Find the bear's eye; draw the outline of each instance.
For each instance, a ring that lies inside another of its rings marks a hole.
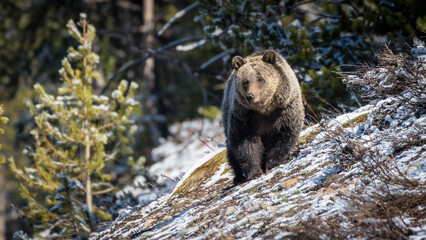
[[[258,79],[258,83],[259,81],[260,83],[265,81],[264,80],[262,77],[259,77]]]
[[[246,86],[244,87],[248,86],[249,82],[248,80],[247,80],[243,82],[243,86]]]

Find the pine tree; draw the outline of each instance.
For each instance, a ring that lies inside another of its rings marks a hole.
[[[5,112],[3,106],[4,105],[0,105],[0,123],[5,124],[8,122],[8,118],[3,116],[2,116]],[[3,156],[0,156],[0,164],[3,164],[4,162],[5,161]],[[4,131],[1,127],[0,130],[0,134],[4,134]],[[0,150],[2,149],[2,145],[0,143]]]
[[[80,14],[79,27],[70,19],[67,25],[68,30],[72,37],[78,41],[78,48],[69,47],[67,56],[62,61],[62,67],[59,71],[62,83],[57,96],[49,95],[41,84],[35,84],[34,87],[41,97],[38,104],[28,103],[29,108],[34,117],[37,127],[30,132],[35,140],[35,146],[24,151],[28,156],[32,165],[20,170],[16,167],[15,162],[11,159],[11,168],[21,182],[21,194],[28,202],[28,207],[21,212],[24,216],[32,220],[38,237],[55,237],[85,239],[91,231],[97,230],[97,222],[112,218],[105,206],[101,205],[101,196],[117,189],[114,185],[110,173],[118,160],[127,160],[131,166],[135,166],[132,156],[131,142],[137,128],[130,116],[134,108],[138,106],[138,102],[132,98],[134,90],[138,87],[136,83],[129,84],[123,80],[112,94],[112,98],[103,95],[99,96],[92,94],[92,82],[101,76],[95,67],[99,62],[99,56],[92,51],[92,43],[95,37],[95,27],[87,23],[86,14]]]

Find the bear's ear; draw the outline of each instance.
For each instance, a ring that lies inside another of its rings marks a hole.
[[[241,66],[245,64],[246,62],[242,57],[238,56],[234,56],[232,59],[232,65],[235,70],[238,70]]]
[[[262,58],[263,61],[268,63],[273,64],[276,62],[276,53],[272,50],[266,50]]]

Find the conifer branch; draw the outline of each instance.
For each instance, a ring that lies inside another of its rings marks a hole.
[[[52,212],[46,207],[38,202],[29,192],[27,193],[24,192],[25,196],[31,200],[35,204],[40,208],[45,210],[46,214],[47,213],[54,218],[59,221],[64,222],[71,226],[75,227],[77,229],[82,229],[77,225],[76,225],[64,218],[59,217],[58,215]]]
[[[117,189],[117,188],[113,186],[108,188],[103,190],[97,191],[92,192],[92,195],[100,195],[108,193],[113,191]]]
[[[72,197],[70,193],[71,192],[68,185],[69,185],[69,183],[68,179],[63,180],[63,181],[65,188],[67,196],[66,200],[68,204],[70,213],[70,216],[72,216],[72,219],[74,224],[74,228],[77,235],[77,236],[79,235],[78,232],[79,232],[77,226],[78,226],[77,222],[77,218],[76,220],[74,210],[73,208],[71,198],[72,200]],[[67,178],[67,176],[62,176],[64,175],[60,176],[63,178]]]
[[[73,163],[75,162],[65,156],[57,150],[56,149],[48,139],[44,132],[45,131],[40,131],[43,137],[45,144],[46,142],[49,148],[50,149],[58,156],[63,159],[71,163]]]
[[[71,90],[73,88],[72,84],[69,79],[65,71],[66,70],[62,71],[62,77],[68,85],[69,88],[70,86]]]
[[[116,120],[116,121],[108,123],[98,127],[98,130],[103,130],[114,126],[120,122],[120,120]]]
[[[10,167],[13,173],[17,175],[19,178],[23,179],[26,183],[30,183],[30,185],[34,185],[36,184],[33,179],[32,179],[28,177],[24,174],[23,175],[22,171],[17,168],[14,160],[12,158],[10,161]]]
[[[45,171],[44,171],[40,168],[38,162],[37,163],[37,158],[35,155],[33,158],[34,164],[36,168],[45,181],[48,181],[49,179],[46,175]],[[42,149],[40,141],[38,137],[35,137],[36,143],[38,147],[38,148]],[[44,154],[39,154],[39,155],[43,160],[48,161],[48,160]],[[58,186],[54,186],[55,188]]]

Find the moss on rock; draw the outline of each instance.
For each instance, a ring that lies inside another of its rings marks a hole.
[[[191,191],[195,189],[199,190],[200,186],[213,176],[219,169],[220,165],[227,163],[226,150],[222,151],[213,157],[194,171],[192,173],[189,177],[185,179],[183,183],[174,191],[174,196],[185,197],[191,196]],[[231,169],[228,165],[223,174],[227,173]]]

